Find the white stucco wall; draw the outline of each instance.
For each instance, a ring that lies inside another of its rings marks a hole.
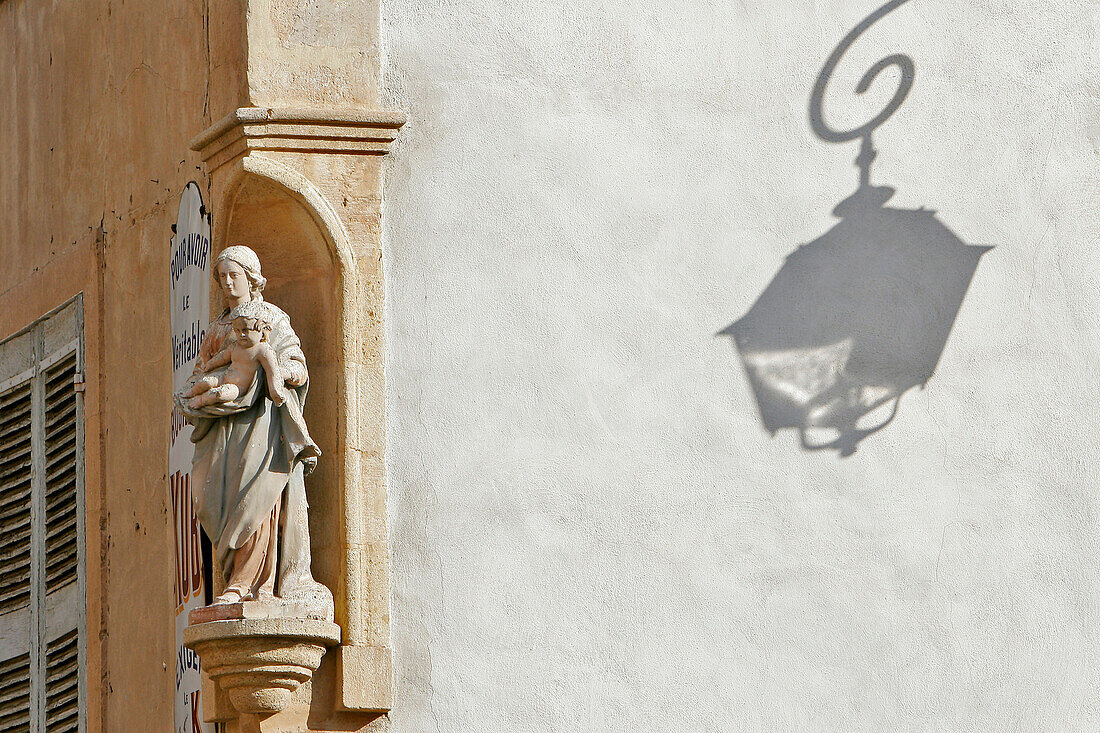
[[[1097,512],[1097,386],[1100,382],[1100,70],[1097,55],[1100,6],[1088,0],[911,0],[867,32],[845,60],[825,102],[828,119],[861,123],[889,99],[896,77],[887,72],[862,100],[849,91],[871,63],[890,53],[906,53],[916,64],[915,85],[901,109],[875,134],[874,182],[898,189],[889,206],[931,210],[963,243],[988,245],[928,389],[908,392],[894,421],[848,457],[802,450],[792,430],[768,435],[732,341],[715,334],[745,314],[792,252],[837,224],[831,209],[855,190],[858,143],[828,144],[813,136],[806,116],[811,86],[836,42],[880,4],[875,0],[608,0],[598,3],[473,0],[384,0],[385,100],[411,117],[388,164],[385,212],[388,340],[388,440],[397,731],[1085,731],[1100,728],[1100,516]]]

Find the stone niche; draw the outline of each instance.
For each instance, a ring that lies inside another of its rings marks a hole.
[[[334,593],[336,627],[302,623],[284,610],[252,619],[240,611],[217,627],[252,639],[229,659],[210,624],[192,623],[186,640],[199,654],[204,666],[204,718],[226,724],[226,733],[362,730],[391,707],[392,664],[389,637],[389,568],[384,471],[383,287],[380,245],[381,161],[404,118],[389,112],[241,108],[211,127],[194,141],[210,173],[214,254],[232,244],[244,244],[256,250],[268,282],[263,296],[287,312],[304,348],[311,377],[304,413],[311,433],[323,452],[316,471],[306,478],[313,574]]]

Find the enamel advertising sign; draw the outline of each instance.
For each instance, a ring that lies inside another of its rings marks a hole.
[[[205,589],[199,524],[194,514],[191,496],[191,474],[193,446],[190,440],[192,428],[184,420],[182,413],[174,406],[172,415],[169,460],[169,499],[172,507],[175,550],[175,629],[176,651],[175,690],[175,733],[214,733],[214,727],[202,719],[200,665],[197,655],[183,645],[183,633],[190,611],[205,604]],[[174,235],[171,240],[170,273],[170,304],[173,392],[181,389],[193,371],[209,319],[211,226],[198,185],[192,181],[185,187],[180,201]]]

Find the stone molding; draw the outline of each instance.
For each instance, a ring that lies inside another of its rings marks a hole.
[[[318,109],[242,107],[229,114],[191,140],[190,148],[200,153],[209,173],[252,150],[261,150],[368,155],[386,155],[406,119],[403,113],[390,110],[334,110]]]

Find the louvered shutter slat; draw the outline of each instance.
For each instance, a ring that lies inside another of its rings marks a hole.
[[[9,481],[0,482],[0,517],[8,516],[18,510],[25,512],[31,501],[31,478],[29,474],[22,478],[14,477]]]
[[[47,407],[56,399],[72,389],[72,378],[75,371],[75,366],[72,362],[67,362],[68,371],[50,380],[47,384],[45,398]]]
[[[6,666],[0,674],[0,698],[5,700],[10,699],[11,690],[18,687],[20,680],[25,680],[27,673],[27,669],[19,667],[19,658],[5,662]],[[29,655],[23,655],[23,662],[29,664]]]
[[[0,435],[6,440],[12,435],[25,435],[30,425],[30,418],[29,413],[30,401],[29,399],[22,403],[18,404],[10,408],[10,412],[0,413]],[[25,405],[27,409],[22,409]]]
[[[47,689],[46,710],[46,733],[64,733],[77,730],[79,708],[78,704],[79,662],[78,636],[75,630],[47,645],[46,685]]]
[[[28,441],[13,443],[9,449],[0,455],[0,474],[6,478],[17,478],[29,474],[32,447]]]
[[[8,416],[9,410],[14,409],[12,406],[20,402],[30,400],[31,392],[30,387],[24,383],[23,385],[7,390],[0,397],[0,424],[2,424]]]
[[[29,731],[30,719],[30,654],[23,654],[0,662],[0,733],[12,733]]]
[[[3,463],[4,455],[0,453],[0,487],[13,486],[31,480],[30,467],[30,452],[26,453],[25,458],[22,453],[25,446],[19,445],[13,447],[9,454],[14,458],[17,450],[20,454],[21,461],[12,461],[7,464]]]
[[[25,608],[29,603],[29,587],[30,577],[29,568],[21,571],[13,570],[9,573],[0,574],[0,605],[7,606],[13,609]]]
[[[30,413],[31,403],[29,399],[12,407],[10,413],[0,415],[0,438],[6,446],[13,439],[29,440],[29,433],[31,420]]]
[[[31,464],[31,445],[17,445],[9,454],[0,456],[0,474],[3,474],[6,478],[25,471],[29,471]]]
[[[26,404],[27,409],[19,412],[13,411],[4,424],[0,424],[0,446],[10,445],[13,442],[19,442],[29,440],[28,432],[30,428],[30,403],[28,399]]]
[[[25,490],[25,486],[31,482],[29,464],[20,471],[14,471],[0,473],[0,495],[7,499],[10,494],[14,492],[21,492]],[[1,503],[5,505],[11,503],[10,501],[2,501]]]
[[[75,440],[75,427],[73,423],[75,411],[55,416],[52,423],[48,419],[46,433],[47,451],[48,455],[54,455],[67,444],[72,444]]]
[[[70,475],[69,479],[66,482],[57,484],[55,491],[47,495],[47,512],[55,512],[62,511],[67,507],[72,507],[72,503],[67,493],[75,488],[74,477]]]
[[[30,384],[24,383],[13,387],[0,394],[0,419],[3,425],[3,437],[0,441],[0,581],[0,615],[26,607],[30,602],[30,578],[31,496],[32,488],[31,463],[32,443],[31,439],[32,395]],[[0,711],[7,711],[7,706],[0,703]]]
[[[30,442],[25,436],[19,435],[14,435],[9,438],[0,439],[0,456],[3,456],[9,460],[17,455],[21,455],[25,453],[29,454],[30,447]]]
[[[76,581],[77,577],[76,571],[72,567],[77,557],[77,539],[74,533],[53,538],[53,555],[46,565],[46,576],[47,584],[54,586],[62,586]]]
[[[49,473],[52,471],[56,475],[60,469],[74,462],[74,457],[71,450],[74,446],[70,445],[68,452],[56,454],[47,463],[47,480],[49,480]]]
[[[47,587],[52,588],[77,580],[77,528],[75,467],[76,463],[76,394],[72,387],[72,377],[76,366],[75,355],[60,360],[46,371],[45,449],[46,463],[46,565]]]
[[[0,560],[5,560],[26,552],[26,547],[30,540],[31,529],[28,521],[25,526],[18,526],[11,531],[6,532],[0,536]]]
[[[52,503],[55,498],[62,494],[75,488],[76,474],[75,462],[71,461],[67,463],[58,465],[52,475],[47,474],[47,481],[51,486],[51,490],[47,492],[48,502]]]

